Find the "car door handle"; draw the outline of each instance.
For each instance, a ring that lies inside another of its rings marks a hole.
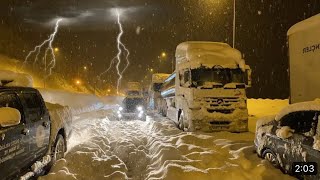
[[[29,135],[30,131],[31,130],[29,130],[25,128],[24,128],[21,133],[24,135]]]
[[[49,125],[49,123],[48,122],[44,122],[41,124],[45,127],[48,127]]]

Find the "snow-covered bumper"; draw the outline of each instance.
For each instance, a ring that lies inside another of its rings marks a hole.
[[[195,131],[201,131],[208,132],[221,131],[240,132],[244,132],[248,131],[248,113],[247,109],[241,109],[229,110],[227,109],[223,111],[219,111],[207,112],[209,111],[205,109],[201,109],[197,111],[193,110],[189,117],[192,121],[191,125],[191,129]]]

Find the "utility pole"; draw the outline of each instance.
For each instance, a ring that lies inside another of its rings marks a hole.
[[[236,0],[232,1],[234,2],[233,13],[233,48],[235,48],[235,34],[236,26],[235,28],[236,14]]]

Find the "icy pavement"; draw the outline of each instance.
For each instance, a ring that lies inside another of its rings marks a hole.
[[[65,158],[56,163],[48,175],[40,178],[40,180],[61,179],[95,180],[106,179],[129,179],[138,180],[149,179],[188,180],[235,179],[239,180],[246,179],[254,180],[294,179],[289,176],[283,175],[281,171],[272,167],[269,163],[257,157],[254,151],[253,141],[254,133],[243,133],[237,134],[224,132],[208,134],[183,132],[176,128],[173,122],[157,115],[148,118],[147,121],[117,121],[113,119],[111,110],[101,110],[80,115],[73,125],[73,133],[69,143],[69,150]]]

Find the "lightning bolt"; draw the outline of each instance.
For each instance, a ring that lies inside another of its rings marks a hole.
[[[117,22],[119,29],[119,33],[117,37],[117,46],[118,52],[116,56],[112,59],[109,66],[107,70],[102,73],[98,76],[99,78],[106,73],[111,70],[113,64],[116,63],[116,68],[118,77],[119,77],[117,81],[117,93],[119,93],[119,88],[121,84],[121,81],[123,77],[123,74],[126,70],[130,64],[129,58],[130,52],[122,42],[121,39],[124,32],[123,29],[120,19],[121,15],[118,9],[116,9],[117,21]],[[120,71],[121,60],[121,56],[123,52],[124,51],[125,51],[126,57],[126,63],[125,67],[121,70]]]
[[[44,60],[45,68],[45,74],[47,71],[47,67],[49,70],[49,72],[47,76],[46,77],[50,76],[52,74],[52,70],[55,66],[56,65],[56,61],[54,51],[52,45],[53,42],[58,31],[59,25],[59,24],[62,20],[63,19],[58,19],[55,24],[54,32],[50,35],[48,39],[44,40],[41,44],[37,45],[33,50],[29,52],[24,61],[23,65],[24,67],[27,63],[29,58],[34,54],[35,54],[35,58],[33,64],[34,65],[36,64],[39,58],[39,54],[40,54],[42,48],[46,45],[47,45],[47,47],[44,53],[43,62]],[[50,55],[51,56],[51,60],[49,64],[47,65],[48,56]]]

